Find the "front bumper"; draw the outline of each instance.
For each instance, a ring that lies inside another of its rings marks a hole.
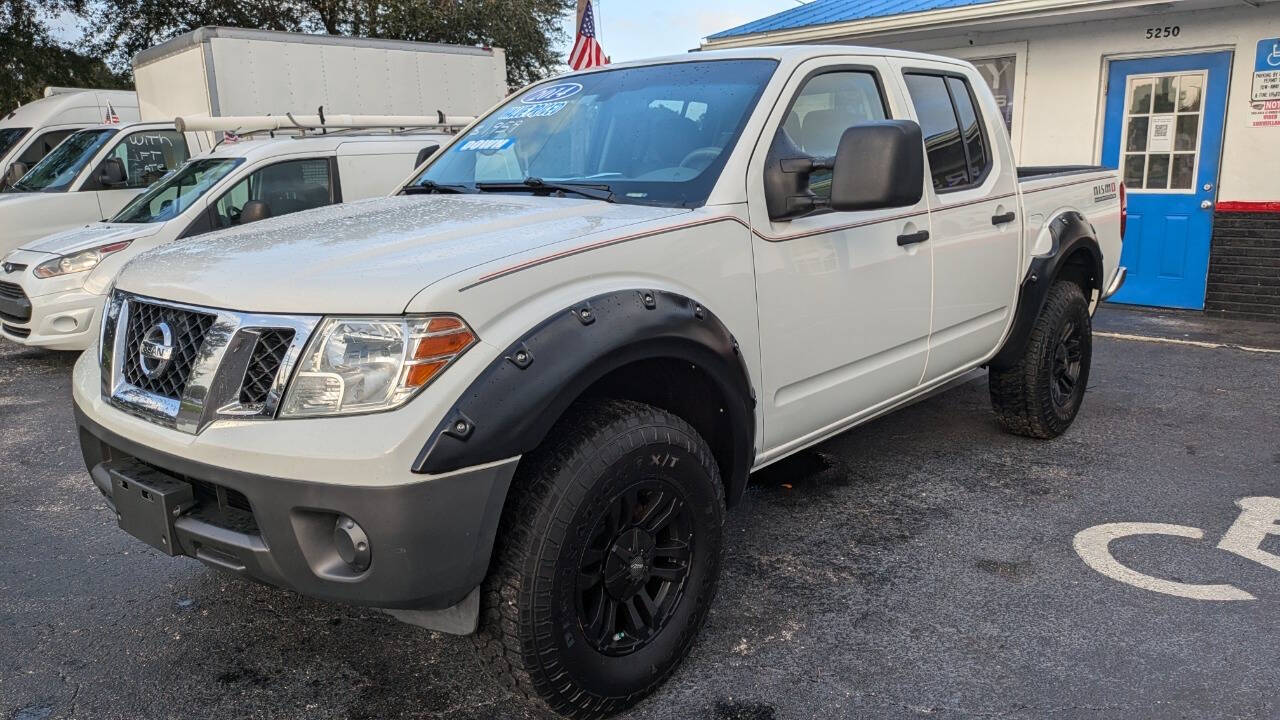
[[[83,457],[97,488],[111,503],[114,483],[135,475],[144,488],[158,476],[162,481],[189,484],[194,492],[181,504],[169,529],[173,538],[167,553],[191,556],[215,567],[322,599],[381,608],[435,610],[453,607],[467,598],[485,576],[505,496],[517,462],[516,458],[408,483],[376,486],[343,485],[271,477],[217,467],[145,447],[111,431],[94,421],[76,404]],[[335,524],[340,516],[354,520],[367,535],[370,554],[368,568],[358,572],[343,560],[335,538]]]
[[[22,321],[12,316],[3,318],[0,322],[0,335],[20,344],[57,350],[82,351],[94,346],[98,338],[98,329],[105,297],[78,289],[65,292],[26,298],[29,319]]]

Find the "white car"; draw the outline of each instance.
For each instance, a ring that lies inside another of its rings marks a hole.
[[[0,257],[24,244],[53,233],[109,218],[152,183],[186,161],[189,156],[211,147],[205,134],[178,132],[171,121],[95,125],[70,135],[20,179],[0,194]]]
[[[386,195],[403,181],[425,152],[450,139],[444,134],[371,135],[333,134],[242,141],[196,156],[136,198],[109,221],[93,223],[32,241],[5,256],[0,264],[0,336],[22,344],[60,350],[85,350],[96,341],[103,298],[123,265],[148,249],[222,228],[337,203]]]
[[[415,625],[474,635],[481,655],[524,698],[568,716],[590,719],[621,711],[657,687],[686,655],[714,599],[725,545],[724,511],[739,504],[751,471],[920,398],[977,368],[988,366],[996,418],[1011,432],[1048,439],[1067,431],[1082,405],[1091,361],[1091,309],[1122,282],[1123,191],[1115,171],[1096,167],[1016,168],[998,104],[974,66],[954,59],[857,47],[794,46],[702,52],[569,74],[519,92],[456,138],[394,197],[282,218],[155,250],[125,267],[108,302],[100,349],[82,354],[74,370],[73,394],[85,463],[123,529],[162,551],[319,598],[382,608]]]
[[[67,137],[80,129],[102,123],[113,117],[122,122],[139,121],[138,101],[135,92],[124,91],[47,87],[41,99],[20,106],[0,119],[0,191],[17,180]]]

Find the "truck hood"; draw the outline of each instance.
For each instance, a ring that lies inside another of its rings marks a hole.
[[[341,205],[271,219],[147,251],[128,264],[118,277],[117,287],[134,293],[181,302],[251,312],[323,314],[399,314],[419,291],[439,280],[472,267],[548,245],[686,212],[678,209],[604,203],[600,201],[504,194],[394,196]]]
[[[100,222],[46,236],[42,238],[24,243],[21,250],[52,255],[65,255],[116,242],[146,237],[155,234],[163,227],[163,223],[129,224]]]

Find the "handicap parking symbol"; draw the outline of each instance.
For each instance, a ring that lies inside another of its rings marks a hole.
[[[1263,39],[1258,44],[1255,68],[1255,72],[1262,72],[1276,70],[1280,70],[1280,38]]]

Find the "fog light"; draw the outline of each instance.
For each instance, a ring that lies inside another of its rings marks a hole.
[[[354,520],[344,515],[339,515],[336,520],[334,528],[334,544],[341,559],[355,572],[363,572],[371,565],[371,550],[369,541],[366,533]]]

